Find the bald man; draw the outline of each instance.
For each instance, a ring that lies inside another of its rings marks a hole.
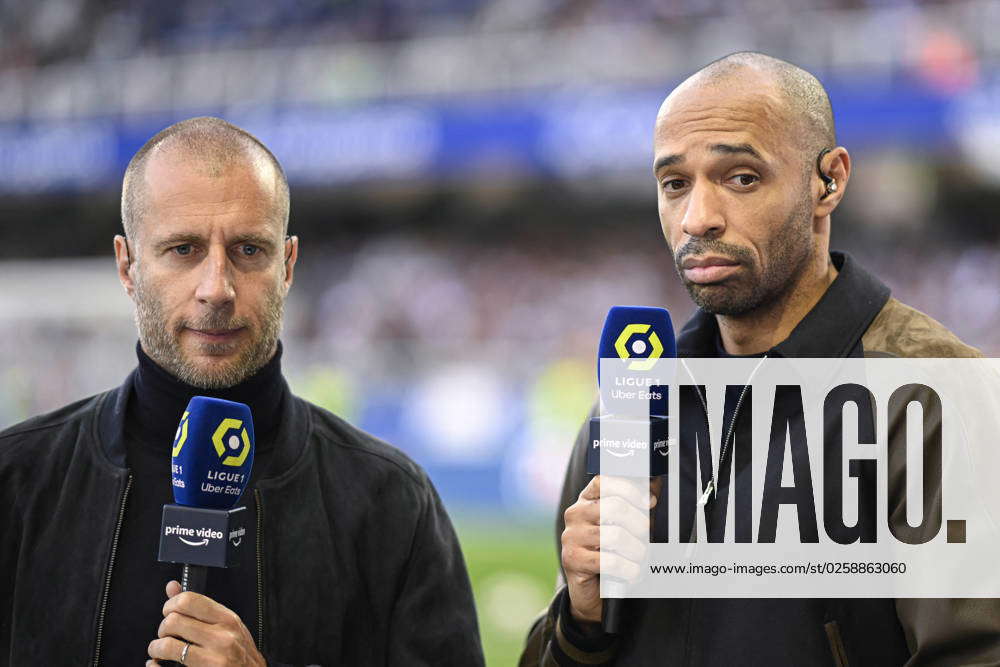
[[[889,289],[845,254],[829,251],[831,216],[845,195],[852,170],[848,150],[836,145],[833,116],[827,94],[816,78],[798,67],[763,54],[743,52],[713,62],[683,82],[664,100],[655,122],[653,166],[661,227],[679,276],[698,308],[677,338],[678,356],[697,357],[757,356],[762,357],[971,357],[980,355],[931,318],[891,298]],[[996,600],[834,599],[627,599],[620,635],[603,633],[599,575],[601,557],[599,499],[617,497],[636,507],[649,507],[631,486],[585,474],[589,434],[586,421],[575,445],[566,474],[556,525],[561,567],[556,597],[531,629],[521,666],[623,665],[725,667],[740,665],[939,666],[1000,664],[1000,606]],[[652,525],[654,540],[665,524],[663,485],[650,486],[652,513],[634,509],[636,526]],[[639,565],[626,537],[605,563],[625,579],[637,573]],[[725,504],[705,493],[708,530],[725,524]],[[738,429],[748,427],[749,411],[738,411],[732,419]]]
[[[119,280],[136,307],[138,365],[121,386],[0,432],[0,665],[132,665],[177,662],[194,667],[230,665],[483,665],[475,611],[461,551],[446,512],[425,472],[403,453],[292,394],[281,372],[280,332],[285,298],[292,285],[300,244],[288,234],[289,192],[283,171],[272,153],[251,134],[217,118],[195,118],[172,125],[151,138],[129,162],[121,196],[124,234],[113,239]],[[249,404],[255,422],[256,446],[252,475],[241,501],[251,518],[235,567],[210,571],[205,594],[180,590],[178,565],[157,562],[161,510],[173,501],[170,461],[174,434],[185,406],[193,395],[208,395]]]

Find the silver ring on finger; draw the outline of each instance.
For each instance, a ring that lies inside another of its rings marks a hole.
[[[185,644],[180,655],[179,662],[181,665],[185,665],[187,656],[191,645],[189,642],[185,642]]]

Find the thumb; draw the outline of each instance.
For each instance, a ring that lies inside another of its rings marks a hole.
[[[176,580],[172,580],[167,583],[165,588],[168,599],[172,598],[182,592],[182,587],[180,583]]]

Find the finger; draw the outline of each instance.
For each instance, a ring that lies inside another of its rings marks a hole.
[[[583,525],[595,525],[599,524],[600,518],[600,511],[599,502],[594,500],[587,500],[581,498],[567,509],[564,514],[564,522],[567,527]]]
[[[581,582],[591,578],[599,573],[599,555],[596,560],[594,556],[600,552],[579,546],[567,545],[561,551],[561,562],[568,582],[577,581]]]
[[[648,543],[632,534],[620,526],[610,525],[582,525],[569,527],[563,532],[561,542],[563,550],[577,548],[594,551],[601,550],[617,552],[635,561],[644,560]]]
[[[580,548],[597,551],[600,547],[600,525],[590,523],[567,526],[564,530],[561,539],[562,549]]]
[[[148,646],[147,652],[150,657],[156,660],[171,660],[180,663],[180,658],[183,653],[185,647],[188,643],[179,639],[172,637],[154,639]],[[200,661],[199,654],[204,656],[204,649],[192,643],[188,650],[184,664],[190,667],[196,667]]]
[[[663,476],[658,476],[650,479],[650,492],[653,497],[658,499],[661,493],[663,485]]]
[[[604,526],[599,527],[599,547],[601,551],[616,553],[634,562],[643,562],[646,557],[648,542],[643,542],[619,526]]]
[[[572,531],[567,537],[586,539],[588,535],[587,528],[602,525],[621,525],[627,527],[638,539],[647,539],[652,520],[648,512],[637,508],[618,496],[602,497],[598,502],[590,501],[583,501],[576,503],[565,511],[565,530]]]
[[[655,505],[657,492],[653,492],[654,481],[651,481],[648,488],[644,482],[636,479],[611,476],[596,475],[578,496],[580,501],[593,501],[612,496],[620,496],[637,507],[645,511]]]
[[[190,591],[184,591],[165,601],[162,611],[164,618],[172,612],[177,612],[210,624],[221,623],[230,624],[236,616],[230,609],[206,596]]]
[[[618,554],[611,552],[578,550],[571,555],[570,559],[574,565],[573,572],[578,575],[596,575],[609,576],[628,581],[635,581],[641,572],[638,564]]]
[[[599,525],[614,525],[623,527],[638,539],[648,542],[651,523],[651,518],[648,511],[640,510],[620,497],[619,496],[602,498],[599,504]]]
[[[174,597],[184,590],[181,585],[177,580],[172,580],[167,583],[165,588],[168,599]]]
[[[619,496],[643,511],[648,511],[656,501],[651,489],[651,482],[646,478],[639,479],[609,476],[605,476],[601,484],[601,498],[606,498],[612,496]]]
[[[596,474],[581,492],[578,498],[580,500],[596,500],[600,498],[601,494],[601,476]]]
[[[178,612],[172,612],[163,619],[158,628],[157,635],[161,638],[172,637],[201,646],[212,648],[219,646],[223,643],[219,636],[219,626],[206,623]]]
[[[640,565],[616,553],[602,551],[597,553],[599,554],[599,566],[600,570],[599,574],[603,577],[610,577],[622,580],[631,583],[637,581],[642,572]]]

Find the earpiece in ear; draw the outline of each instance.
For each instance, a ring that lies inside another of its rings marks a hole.
[[[825,183],[825,193],[819,199],[824,199],[831,194],[837,191],[838,186],[835,180],[829,176],[823,171],[821,163],[823,158],[832,149],[822,149],[817,158],[816,163],[817,171],[821,180]]]

